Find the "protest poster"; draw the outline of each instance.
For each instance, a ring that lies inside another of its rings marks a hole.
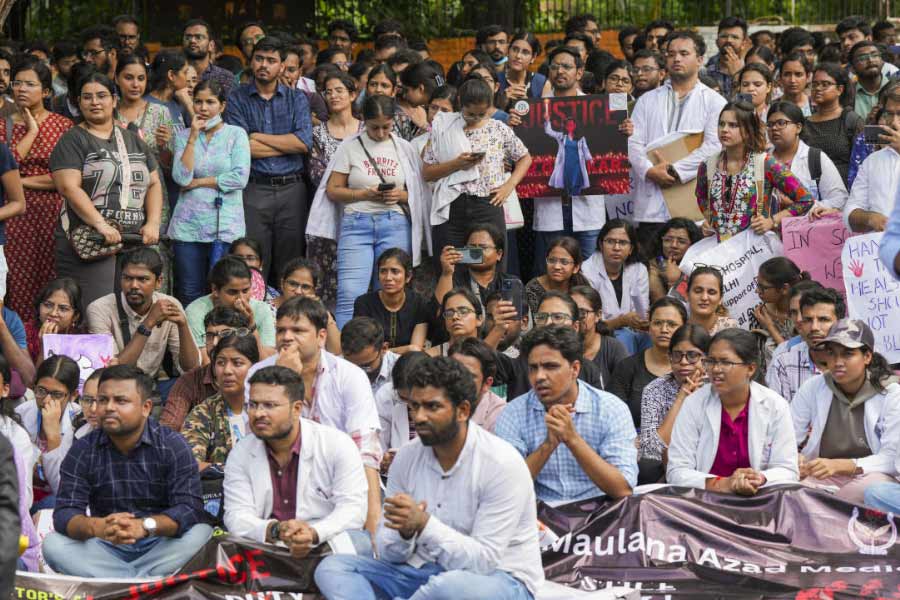
[[[846,503],[828,492],[797,485],[764,486],[752,499],[672,486],[616,500],[587,500],[556,507],[538,505],[538,516],[547,534],[542,537],[542,564],[546,580],[535,596],[536,600],[604,600],[639,597],[620,592],[624,588],[640,591],[640,600],[737,598],[813,600],[823,598],[896,598],[900,576],[900,549],[895,516]],[[137,581],[97,579],[17,572],[12,598],[46,599],[71,598],[85,600],[113,598],[175,600],[300,600],[317,591],[312,575],[322,556],[318,547],[307,558],[293,559],[287,549],[226,535],[215,536],[176,574],[169,577]],[[560,586],[568,587],[571,593],[560,593]]]
[[[782,239],[785,256],[790,259],[803,271],[809,272],[813,280],[820,282],[823,286],[834,289],[845,295],[841,253],[846,239],[852,234],[844,226],[841,213],[827,215],[811,222],[807,216],[792,217],[782,220]]]
[[[80,371],[79,393],[81,392],[84,382],[95,370],[106,366],[116,353],[115,343],[111,334],[87,334],[79,335],[57,334],[43,335],[43,344],[44,360],[53,355],[64,355],[72,359],[78,364]]]
[[[518,196],[527,198],[558,197],[566,190],[571,195],[592,195],[627,194],[631,188],[629,176],[630,167],[626,136],[618,131],[618,127],[627,116],[627,102],[622,102],[616,93],[570,97],[536,99],[517,102],[514,109],[522,115],[522,124],[515,128],[515,132],[529,150],[532,158],[531,168],[517,187]],[[577,156],[578,167],[565,165],[566,155]]]
[[[712,266],[721,269],[724,281],[722,303],[729,315],[738,322],[738,326],[744,329],[751,329],[757,326],[751,310],[761,302],[757,292],[756,275],[761,264],[772,257],[782,255],[782,245],[776,234],[769,232],[763,235],[758,235],[748,229],[718,244],[714,235],[694,245],[703,244],[703,250],[691,252],[693,246],[688,250],[680,266],[684,274],[689,274],[698,265]]]
[[[862,320],[868,324],[875,336],[876,350],[887,358],[889,363],[900,362],[900,282],[894,280],[890,272],[878,258],[879,243],[883,233],[876,232],[850,237],[845,242],[841,257],[849,318]]]

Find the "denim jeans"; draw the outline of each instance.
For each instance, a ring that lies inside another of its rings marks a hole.
[[[176,278],[174,289],[176,298],[186,307],[193,301],[207,293],[207,275],[214,264],[228,253],[229,242],[217,241],[211,243],[174,241],[174,251]]]
[[[882,511],[886,513],[892,513],[895,515],[900,515],[900,483],[889,483],[885,482],[872,485],[865,489],[864,496],[864,503],[868,506]]]
[[[315,570],[315,582],[327,600],[454,600],[460,598],[494,600],[532,600],[533,596],[526,586],[506,572],[497,570],[488,575],[480,575],[473,572],[461,570],[446,571],[436,563],[426,563],[419,569],[404,563],[398,564],[361,556],[333,555],[324,559]]]
[[[536,231],[534,253],[534,277],[546,273],[546,254],[550,244],[559,238],[565,236],[572,237],[578,241],[582,254],[582,259],[587,260],[596,250],[597,239],[601,230],[574,231],[571,203],[562,206],[563,218],[563,229],[556,231]]]
[[[205,524],[197,524],[178,538],[162,537],[144,538],[131,545],[115,545],[95,537],[84,541],[75,540],[59,533],[50,533],[43,542],[43,555],[48,565],[57,573],[82,577],[126,578],[168,576],[173,574],[191,559],[212,536],[212,528]]]
[[[377,259],[385,250],[398,247],[411,255],[411,236],[410,223],[401,211],[386,211],[377,213],[348,212],[343,216],[338,244],[338,256],[337,260],[338,278],[337,299],[335,317],[339,329],[353,317],[354,303],[357,297],[367,293],[371,284],[374,289],[378,288],[377,272],[374,266]]]

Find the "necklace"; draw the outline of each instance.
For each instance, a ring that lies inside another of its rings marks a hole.
[[[721,192],[720,199],[723,205],[722,207],[724,212],[729,215],[733,212],[734,206],[736,202],[740,180],[740,176],[747,164],[748,155],[745,155],[739,171],[733,176],[728,173],[727,166],[727,157],[723,156],[720,160],[721,169],[724,175],[721,186]],[[725,204],[727,198],[729,204]]]

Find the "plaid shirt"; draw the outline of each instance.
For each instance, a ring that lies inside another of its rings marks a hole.
[[[199,80],[202,81],[210,80],[218,82],[222,87],[227,98],[235,86],[235,78],[233,73],[221,67],[215,65],[210,62],[207,68],[203,73],[199,75]]]
[[[181,435],[148,419],[138,445],[126,456],[120,454],[104,431],[96,430],[73,444],[61,467],[61,481],[53,516],[55,531],[65,534],[69,522],[73,517],[86,514],[89,508],[92,517],[103,517],[113,513],[128,512],[140,518],[158,514],[167,516],[178,524],[178,534],[184,533],[203,519],[203,509],[197,464],[187,444]]]
[[[260,133],[275,135],[294,134],[308,149],[312,148],[312,122],[309,102],[304,92],[278,84],[275,94],[268,100],[261,97],[254,82],[238,86],[229,96],[224,113],[224,120],[228,123],[241,127],[250,135]],[[251,166],[251,176],[283,176],[301,173],[304,167],[304,156],[300,154],[285,154],[280,156],[252,159]]]
[[[636,433],[628,406],[615,396],[578,381],[579,393],[575,405],[574,424],[578,433],[601,458],[619,470],[632,488],[637,484],[637,450],[635,446]],[[546,502],[567,502],[599,497],[605,495],[585,473],[568,447],[561,443],[550,457],[534,482],[537,499]],[[548,436],[545,421],[546,410],[533,390],[509,403],[496,422],[494,433],[514,446],[524,458],[535,452]]]
[[[717,54],[706,63],[706,75],[716,80],[720,87],[722,95],[727,99],[731,99],[735,90],[735,78],[730,74],[720,70],[719,57],[721,55]]]

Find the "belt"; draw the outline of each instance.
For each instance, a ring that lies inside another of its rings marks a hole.
[[[249,180],[250,183],[274,186],[281,186],[296,182],[301,180],[301,176],[298,172],[281,176],[266,176],[250,175]]]

